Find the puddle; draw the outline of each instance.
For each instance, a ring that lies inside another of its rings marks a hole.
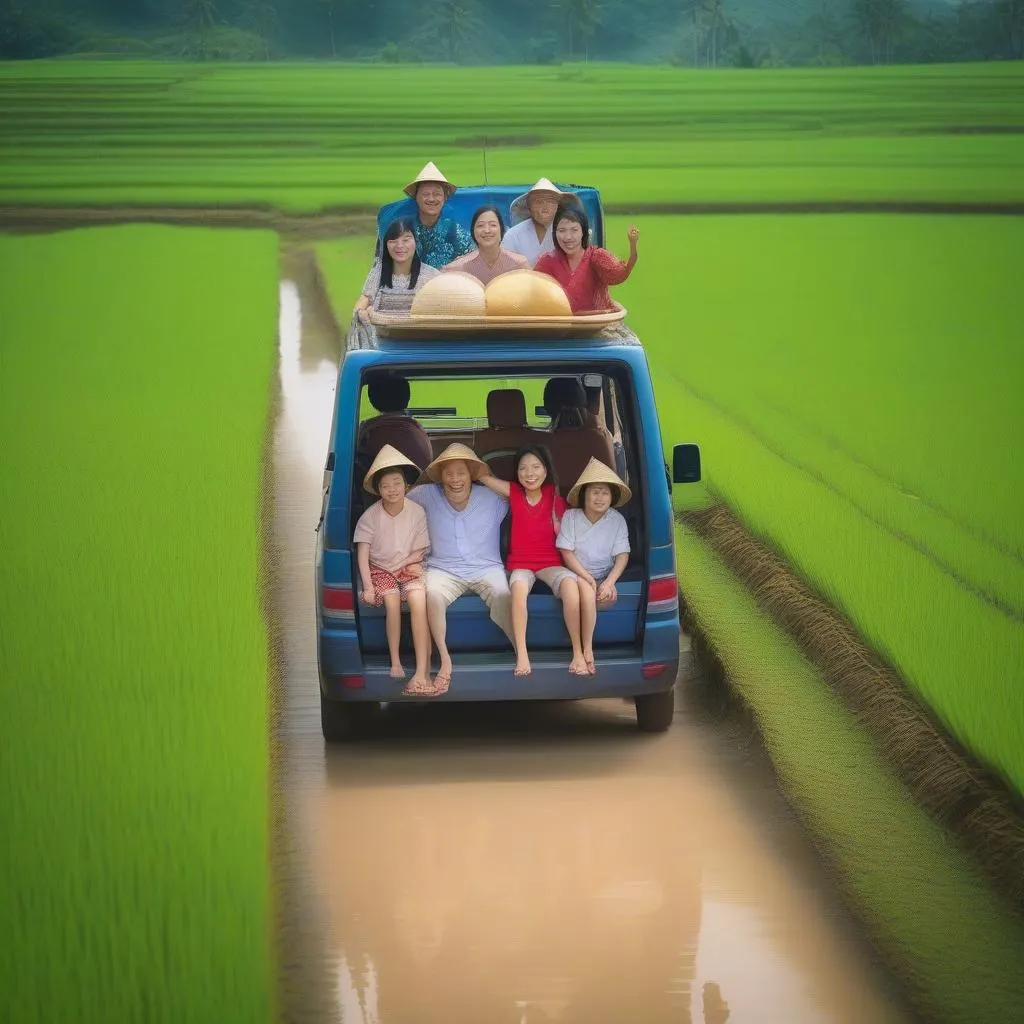
[[[846,1024],[901,1022],[910,1019],[839,901],[812,849],[779,795],[756,747],[737,723],[682,711],[670,732],[653,738],[637,734],[631,707],[616,701],[531,705],[398,707],[380,740],[326,751],[320,734],[312,566],[340,340],[317,301],[308,264],[291,261],[281,284],[281,412],[275,435],[275,534],[281,557],[277,601],[283,620],[282,780],[288,852],[283,1016],[290,1021],[336,1021],[344,1024],[602,1022]]]

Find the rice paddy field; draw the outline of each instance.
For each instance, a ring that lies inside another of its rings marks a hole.
[[[271,206],[290,211],[376,206],[392,199],[429,156],[456,182],[475,183],[485,178],[483,141],[488,138],[486,176],[496,182],[534,181],[539,176],[598,184],[611,209],[707,202],[911,201],[1007,203],[1024,201],[1024,134],[1024,66],[1010,62],[939,67],[699,72],[674,68],[601,65],[465,69],[413,66],[219,66],[182,64],[43,61],[0,65],[0,203]]]
[[[698,622],[723,661],[731,681],[756,714],[759,729],[786,790],[826,859],[837,866],[836,877],[846,897],[855,905],[875,943],[904,980],[924,1020],[971,1023],[1014,1019],[1024,995],[1024,929],[1019,918],[994,896],[970,860],[922,810],[881,761],[871,741],[822,686],[814,671],[771,625],[748,594],[695,533],[681,527],[676,542],[688,556],[679,562],[680,583],[698,613]]]
[[[268,652],[260,589],[260,467],[275,354],[277,241],[273,234],[133,226],[24,237],[0,236],[0,373],[0,544],[4,553],[4,582],[0,589],[0,811],[0,932],[0,1017],[12,1021],[258,1021],[272,1017],[271,896],[268,878]]]
[[[475,183],[490,182],[577,181],[600,186],[609,216],[608,246],[624,254],[627,224],[640,226],[640,265],[618,292],[652,362],[665,443],[696,441],[702,445],[706,483],[676,495],[681,504],[723,499],[845,615],[968,749],[1024,793],[1024,530],[1018,510],[1024,475],[1016,456],[1024,378],[1019,309],[1024,217],[943,213],[962,205],[1024,210],[1024,65],[708,72],[612,65],[468,69],[378,66],[230,66],[44,61],[0,66],[0,213],[15,207],[274,208],[291,213],[374,210],[431,158],[456,182]],[[212,1019],[266,1019],[271,1010],[268,926],[266,636],[259,600],[258,476],[274,356],[277,239],[265,233],[135,227],[1,239],[0,541],[23,590],[1,587],[0,820],[20,823],[0,853],[3,877],[26,877],[28,885],[0,893],[0,926],[25,938],[15,957],[0,958],[0,987],[23,1019],[86,1019],[194,1019],[190,1006],[211,1006]],[[1010,1019],[1019,1000],[1021,936],[962,857],[879,766],[869,743],[735,591],[698,538],[680,532],[679,580],[758,718],[779,773],[890,955],[906,960],[911,986],[950,1020]],[[316,255],[340,324],[346,323],[371,257],[372,240],[361,236],[319,243]],[[794,216],[784,210],[821,203],[889,205],[893,212]],[[704,217],[678,215],[700,204],[760,204],[778,212]],[[111,1012],[93,1017],[74,999],[87,983],[104,994]],[[132,941],[111,958],[109,920]],[[119,978],[89,972],[100,961],[124,966]],[[935,204],[928,216],[894,212],[917,203]]]

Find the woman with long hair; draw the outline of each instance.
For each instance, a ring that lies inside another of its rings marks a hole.
[[[391,315],[409,314],[414,295],[425,282],[438,275],[438,270],[422,262],[417,252],[414,226],[411,220],[402,218],[391,223],[384,234],[380,260],[371,269],[354,310],[355,315],[365,322],[370,309]]]
[[[519,269],[528,269],[528,259],[501,247],[505,231],[505,226],[499,209],[492,205],[485,205],[476,210],[471,220],[471,235],[478,249],[452,261],[443,267],[443,271],[461,271],[473,275],[485,285],[500,274]]]
[[[613,306],[607,286],[625,282],[637,261],[638,229],[631,225],[628,231],[630,251],[627,261],[620,261],[611,251],[589,244],[589,222],[584,210],[564,205],[555,215],[553,223],[554,251],[540,256],[534,267],[536,271],[548,274],[560,284],[568,297],[573,314],[577,315],[612,310]]]

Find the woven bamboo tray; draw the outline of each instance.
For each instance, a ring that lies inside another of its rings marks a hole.
[[[458,335],[509,337],[521,339],[556,337],[588,337],[624,320],[627,310],[619,304],[615,303],[612,311],[587,315],[563,317],[456,315],[442,314],[394,316],[373,311],[368,315],[379,336],[427,340],[443,335],[449,338]]]

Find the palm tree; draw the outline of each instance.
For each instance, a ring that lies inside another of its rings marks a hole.
[[[474,42],[482,27],[482,22],[477,12],[477,0],[432,0],[427,18],[420,30],[420,35],[429,38],[435,38],[441,41],[450,61],[454,63],[462,56],[472,53]]]
[[[1024,58],[1024,0],[997,0],[996,7],[996,15],[999,22],[1000,29],[1006,40],[1011,58],[1016,59]]]
[[[277,24],[278,14],[276,7],[268,0],[245,0],[242,17],[243,24],[257,33],[263,42],[265,59],[269,61],[271,53],[270,39]]]
[[[213,0],[183,0],[182,13],[187,34],[195,44],[195,51],[201,59],[205,59],[206,51],[207,33],[216,23],[217,11]]]
[[[708,62],[711,67],[716,67],[718,59],[718,47],[719,31],[725,34],[732,29],[731,23],[724,11],[724,0],[705,0],[705,8],[709,25],[708,30]]]
[[[808,19],[807,26],[816,51],[815,56],[818,63],[824,65],[842,51],[842,34],[831,0],[821,0],[820,5]]]
[[[336,40],[334,18],[337,9],[339,5],[338,0],[319,0],[325,9],[328,23],[328,31],[331,47],[332,58],[336,60],[337,56]]]
[[[699,53],[698,49],[700,33],[700,24],[709,7],[710,0],[684,0],[682,11],[691,15],[692,23],[693,57],[693,64],[696,68],[699,64]]]
[[[872,63],[891,63],[895,38],[906,16],[906,0],[853,0],[852,12],[869,43],[871,53]]]
[[[577,36],[584,42],[585,61],[589,56],[589,43],[600,20],[600,0],[555,0],[555,6],[561,10],[567,33],[569,58],[573,58],[575,52],[574,41]]]

